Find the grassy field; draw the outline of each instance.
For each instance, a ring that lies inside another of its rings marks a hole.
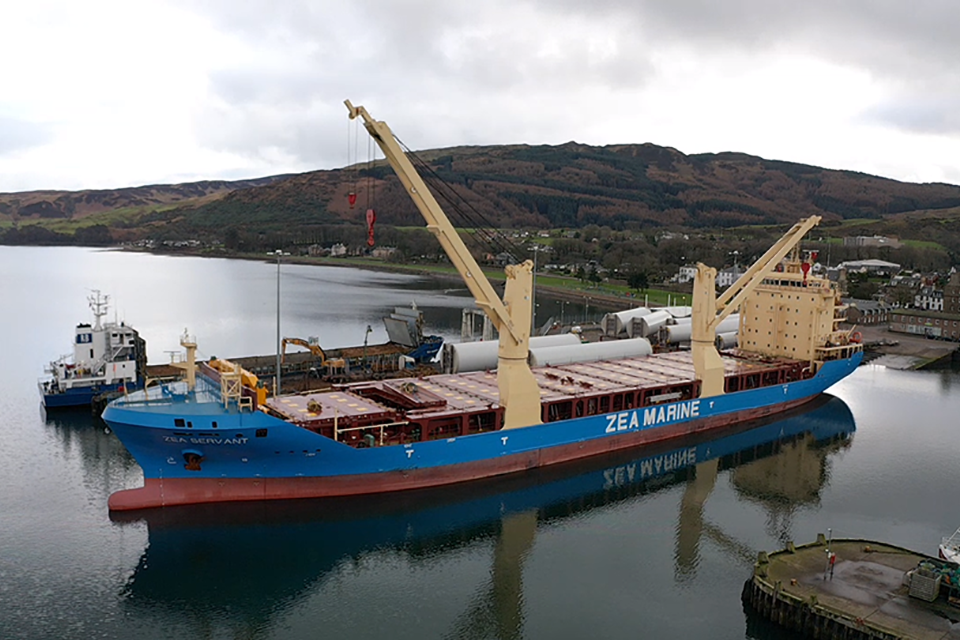
[[[945,247],[939,243],[934,241],[914,240],[907,239],[901,241],[904,245],[920,249],[924,249],[935,250],[945,252],[947,251]]]
[[[78,219],[39,219],[20,222],[21,226],[30,225],[36,225],[58,233],[74,234],[77,229],[91,227],[97,225],[102,225],[112,228],[129,226],[135,223],[143,216],[149,213],[158,212],[176,208],[179,204],[156,204],[133,207],[127,207],[119,208],[88,215]],[[0,229],[11,227],[13,223],[9,221],[0,221]]]
[[[556,290],[560,294],[573,294],[587,298],[591,296],[603,296],[621,298],[625,307],[636,306],[646,303],[657,305],[688,305],[692,302],[690,294],[679,294],[675,292],[651,288],[641,292],[631,290],[628,286],[608,283],[602,283],[598,285],[583,282],[573,277],[538,274],[536,280],[537,287]],[[454,266],[429,264],[394,264],[367,258],[319,258],[298,257],[295,262],[309,264],[319,264],[335,266],[352,266],[375,269],[383,269],[460,278]],[[505,277],[503,270],[498,268],[483,268],[484,275],[493,282],[503,281]]]

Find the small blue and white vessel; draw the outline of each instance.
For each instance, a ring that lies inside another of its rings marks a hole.
[[[72,356],[65,355],[50,363],[45,370],[48,375],[40,380],[38,384],[43,403],[46,408],[89,406],[95,398],[104,394],[119,393],[142,386],[146,364],[146,351],[145,342],[134,328],[122,322],[103,322],[108,310],[109,297],[96,290],[87,298],[94,317],[94,324],[81,323],[76,326]]]

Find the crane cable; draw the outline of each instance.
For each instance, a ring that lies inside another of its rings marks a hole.
[[[412,151],[398,137],[394,137],[434,193],[448,205],[448,209],[462,221],[466,222],[466,226],[475,232],[467,235],[480,249],[492,248],[498,253],[509,255],[514,263],[518,262],[527,252],[516,243],[503,235],[489,231],[495,227],[492,221],[443,180],[431,166]]]
[[[347,162],[346,169],[348,185],[348,199],[349,207],[353,209],[357,199],[357,186],[359,174],[358,143],[359,145],[359,123],[355,121],[347,121]],[[356,129],[351,140],[351,124]]]

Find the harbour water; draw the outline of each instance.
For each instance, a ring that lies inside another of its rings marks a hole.
[[[197,336],[202,356],[271,353],[276,341],[276,263],[169,257],[82,249],[0,247],[0,291],[2,295],[0,397],[0,638],[638,638],[790,638],[744,612],[739,596],[757,551],[780,548],[787,540],[808,541],[830,528],[835,537],[869,537],[928,553],[960,524],[952,496],[960,481],[955,432],[960,408],[960,376],[956,371],[902,372],[866,365],[806,410],[775,421],[692,441],[490,482],[379,499],[195,507],[110,517],[105,503],[110,492],[141,483],[139,469],[113,435],[84,411],[44,414],[35,385],[46,362],[69,350],[73,326],[89,319],[85,298],[94,287],[114,296],[118,318],[130,322],[146,338],[151,362],[163,362],[185,328]],[[361,344],[369,323],[371,344],[387,339],[379,318],[393,306],[417,303],[424,311],[429,330],[452,338],[459,333],[461,308],[473,305],[462,289],[423,278],[350,269],[282,265],[282,334],[319,337],[326,347]],[[553,314],[552,301],[541,300],[541,315]],[[564,308],[569,318],[587,310]]]

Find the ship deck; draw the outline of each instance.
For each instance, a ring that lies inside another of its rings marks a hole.
[[[372,381],[342,385],[334,390],[307,392],[270,398],[266,402],[268,409],[285,419],[306,426],[336,418],[343,421],[361,420],[367,424],[398,419],[401,413],[408,419],[434,419],[499,408],[499,393],[495,370],[454,374],[438,374],[425,377]],[[649,397],[651,403],[677,400],[686,393],[692,394],[697,384],[691,352],[677,351],[647,356],[533,368],[544,405],[594,396],[608,396],[629,392],[663,390],[659,395]],[[727,378],[756,379],[756,387],[770,383],[761,379],[762,374],[777,374],[786,369],[800,370],[806,363],[790,359],[761,357],[734,349],[721,353]],[[386,404],[371,399],[371,395],[390,399]]]

